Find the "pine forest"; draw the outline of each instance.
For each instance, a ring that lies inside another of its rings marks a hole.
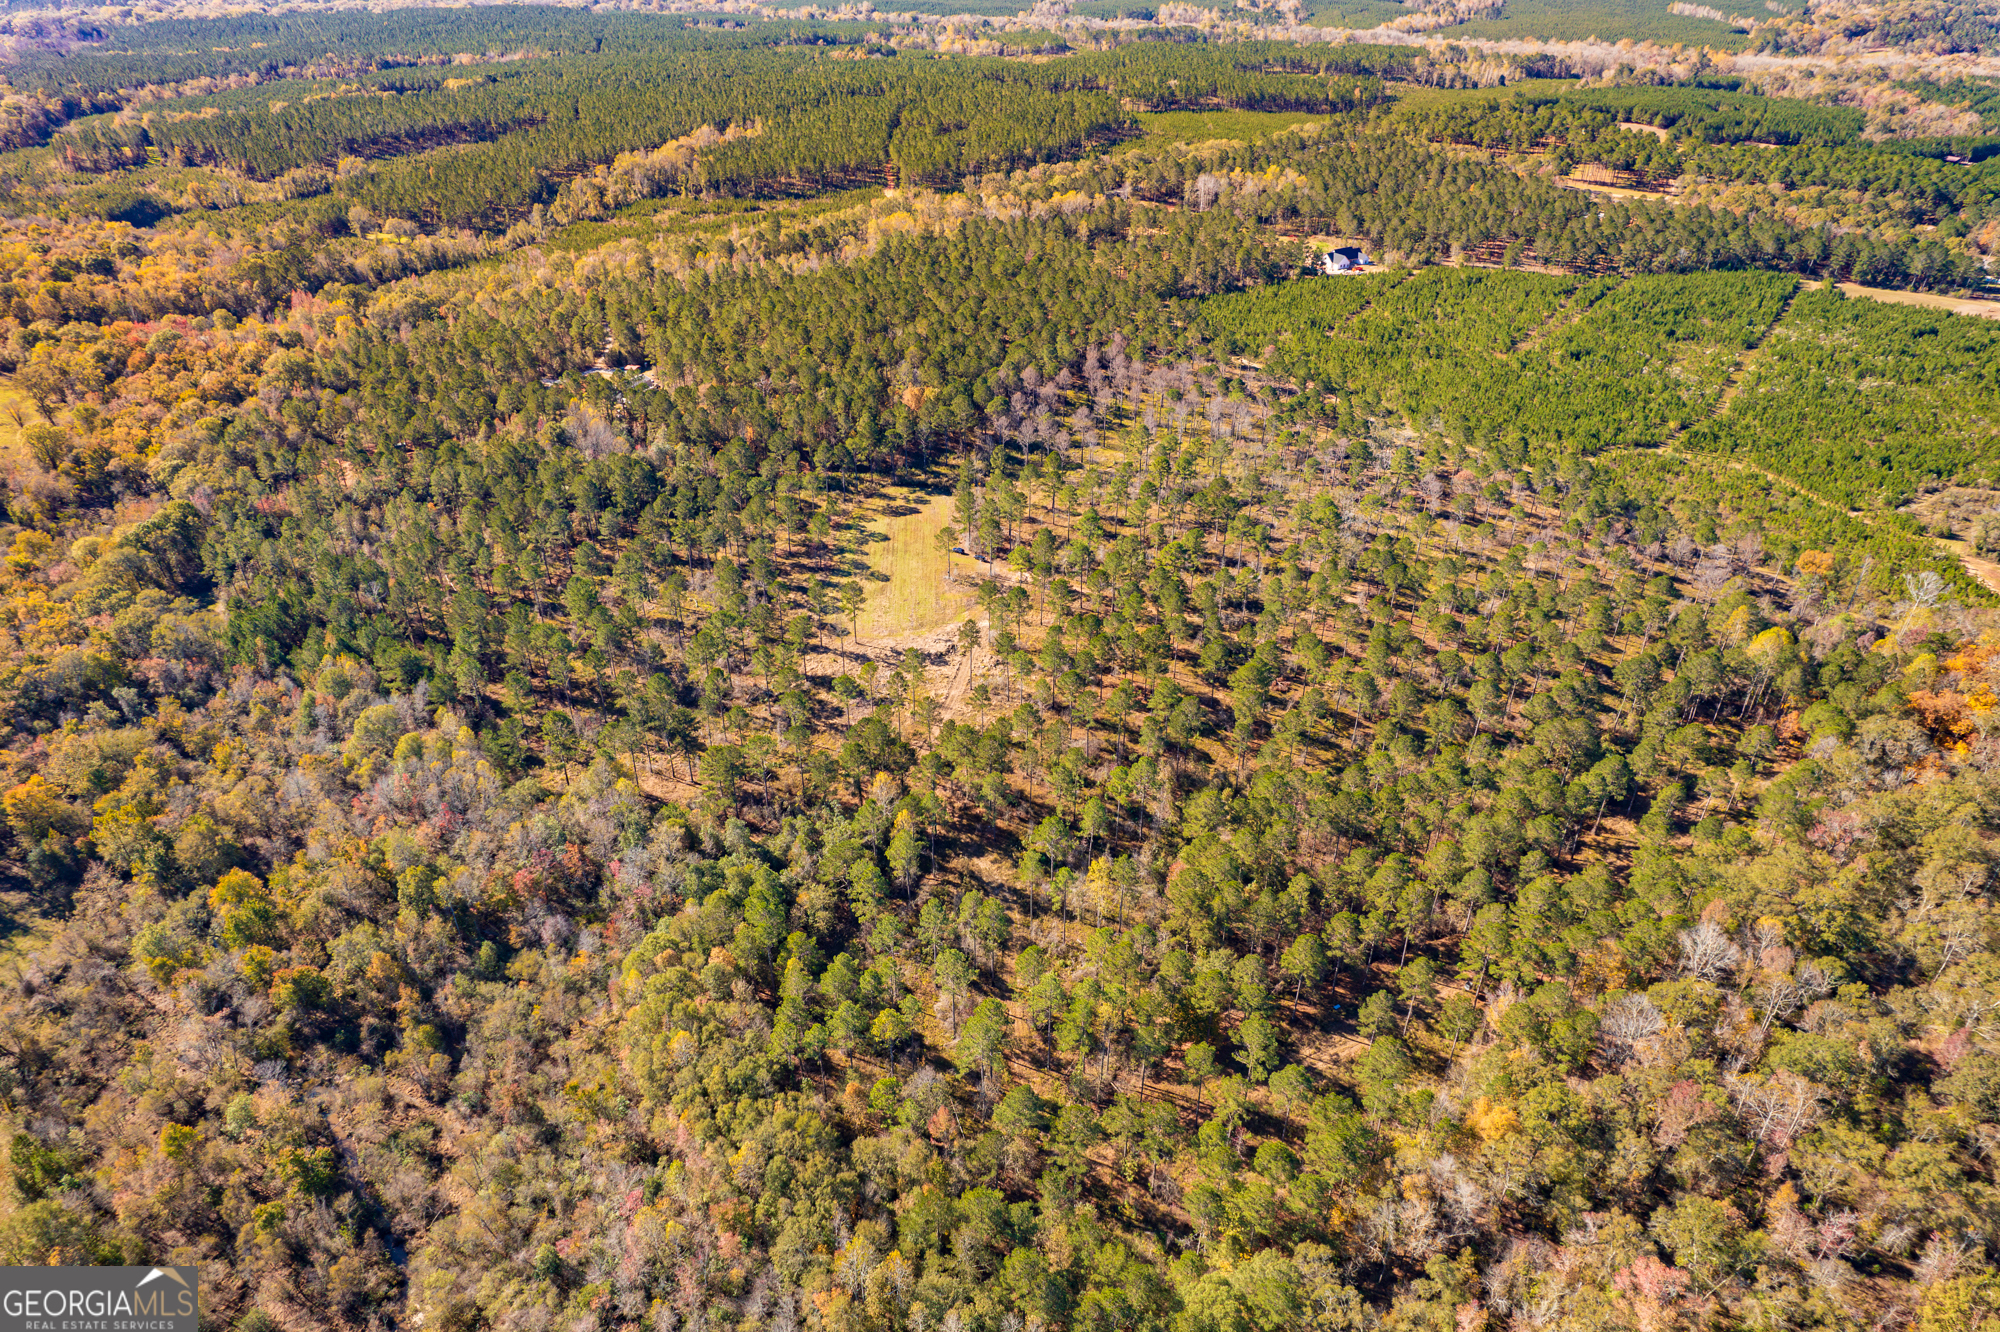
[[[0,102],[0,1264],[194,1266],[204,1328],[262,1332],[1572,1332],[2000,1332],[2000,298],[2000,40],[1988,7],[1838,6],[1736,19],[1696,5],[1362,4],[1322,10],[1279,6],[705,13],[514,7],[8,17]]]

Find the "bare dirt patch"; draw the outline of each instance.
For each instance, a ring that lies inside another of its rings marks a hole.
[[[1365,238],[1349,237],[1321,234],[1299,237],[1303,242],[1320,252],[1349,247],[1372,253],[1371,245]],[[1379,265],[1371,265],[1366,271],[1379,271]]]
[[[1656,201],[1664,199],[1672,200],[1675,196],[1670,192],[1632,188],[1599,183],[1574,177],[1558,177],[1553,182],[1557,186],[1617,199]]]
[[[2000,593],[2000,563],[1974,554],[1969,543],[1957,539],[1935,538],[1937,546],[1946,553],[1956,558],[1966,571],[1991,591]]]

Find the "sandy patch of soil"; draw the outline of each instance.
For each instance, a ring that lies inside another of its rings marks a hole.
[[[1864,298],[1890,304],[1917,306],[1946,310],[1955,313],[1980,317],[2000,319],[2000,300],[1981,298],[1965,298],[1945,296],[1929,293],[1867,287],[1852,283],[1839,283],[1838,288],[1850,298]]]

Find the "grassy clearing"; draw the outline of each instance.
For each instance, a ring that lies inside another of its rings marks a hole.
[[[1386,89],[1394,99],[1395,109],[1429,109],[1461,102],[1503,100],[1511,95],[1556,96],[1566,92],[1574,92],[1580,85],[1576,79],[1522,79],[1510,81],[1504,88],[1443,89],[1408,83],[1391,82]]]
[[[2000,319],[2000,300],[1985,298],[1962,298],[1938,295],[1933,293],[1874,288],[1845,282],[1837,285],[1849,298],[1863,298],[1888,304],[1927,307],[1969,316]]]
[[[1178,143],[1193,144],[1220,140],[1246,142],[1304,123],[1325,122],[1329,117],[1307,112],[1262,112],[1221,109],[1213,111],[1178,111],[1140,114],[1136,117],[1143,129],[1141,136],[1119,145],[1116,152],[1124,152],[1139,148],[1158,148]]]
[[[1333,0],[1333,3],[1314,4],[1310,8],[1309,26],[1325,28],[1364,30],[1387,24],[1410,13],[1408,8],[1391,0]]]
[[[1496,17],[1478,20],[1446,30],[1442,35],[1475,40],[1538,39],[1544,41],[1617,41],[1623,39],[1707,47],[1734,52],[1748,47],[1748,36],[1728,22],[1675,15],[1663,0],[1507,0]]]
[[[577,253],[629,238],[647,244],[667,236],[698,238],[727,234],[735,227],[757,227],[770,214],[778,215],[783,225],[796,228],[809,219],[872,202],[885,194],[881,186],[840,191],[806,200],[706,200],[676,197],[642,200],[624,207],[609,219],[574,223],[550,235],[544,248]]]
[[[934,543],[937,530],[952,520],[952,497],[896,489],[877,503],[878,515],[865,527],[870,536],[864,551],[869,571],[863,583],[868,597],[858,621],[863,645],[933,632],[961,621],[977,606],[972,576],[980,566],[973,560],[940,552]],[[947,584],[944,576],[956,568],[961,581]]]

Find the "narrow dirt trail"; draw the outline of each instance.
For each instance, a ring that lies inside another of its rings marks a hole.
[[[1688,453],[1671,442],[1661,447],[1663,451],[1683,460],[1707,466],[1726,466],[1734,470],[1755,474],[1773,485],[1830,508],[1839,508],[1823,497],[1794,481],[1750,461],[1719,455]],[[1956,559],[1969,575],[1989,590],[2000,595],[2000,563],[1971,555],[1962,541],[1944,538],[1932,538],[1939,548]],[[1840,510],[1849,518],[1872,528],[1877,526],[1878,518],[1860,509]]]
[[[1499,356],[1512,356],[1534,349],[1553,333],[1568,328],[1581,321],[1595,306],[1618,288],[1614,286],[1604,290],[1591,300],[1579,302],[1576,298],[1582,289],[1571,293],[1546,321],[1529,332]]]
[[[1710,465],[1723,465],[1737,471],[1755,474],[1777,487],[1785,489],[1826,507],[1838,508],[1823,497],[1794,481],[1753,462],[1733,457],[1687,452],[1670,443],[1663,450],[1682,460]],[[1842,510],[1848,517],[1873,527],[1875,520],[1861,510]]]
[[[1760,334],[1746,346],[1723,381],[1721,387],[1704,420],[1709,421],[1720,419],[1734,401],[1773,333],[1789,314],[1805,284],[1801,282],[1795,285],[1778,312]],[[1676,442],[1689,426],[1684,425],[1674,432],[1671,442]]]
[[[1725,415],[1743,387],[1775,330],[1786,319],[1805,283],[1797,284],[1776,317],[1738,358],[1704,420],[1713,421]],[[1689,425],[1684,425],[1673,431],[1663,443],[1662,450],[1684,460],[1723,465],[1759,476],[1771,484],[1833,509],[1841,507],[1792,479],[1745,459],[1717,455],[1688,453],[1678,446]],[[1933,538],[1939,548],[1956,559],[1969,575],[1989,590],[2000,595],[2000,563],[1975,556],[1964,542],[1946,538]],[[1859,509],[1841,509],[1849,518],[1873,528],[1879,523],[1876,516]]]
[[[1706,422],[1722,419],[1740,392],[1747,378],[1747,372],[1753,367],[1762,347],[1762,340],[1757,345],[1746,349],[1722,384],[1714,402],[1702,420]],[[1688,427],[1683,425],[1676,433],[1676,440]]]
[[[1932,538],[1941,549],[1954,557],[1967,572],[1991,591],[2000,594],[2000,563],[1972,553],[1969,543],[1956,538]]]

